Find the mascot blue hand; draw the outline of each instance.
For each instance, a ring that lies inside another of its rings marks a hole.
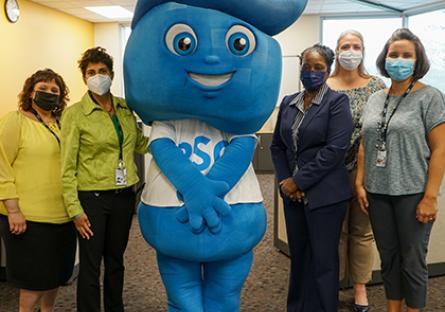
[[[192,186],[184,195],[184,200],[185,206],[179,209],[177,213],[177,219],[181,222],[189,221],[192,229],[193,233],[197,234],[202,232],[206,224],[212,233],[218,233],[221,229],[221,223],[220,216],[226,216],[230,213],[231,207],[221,198],[222,194],[226,194],[229,188],[227,183],[219,181],[209,181],[207,186],[203,187],[199,185]]]
[[[220,230],[220,215],[227,215],[230,211],[230,206],[221,198],[229,189],[228,183],[221,181],[213,181],[204,176],[200,172],[171,140],[167,139],[158,139],[150,144],[150,148],[154,160],[164,173],[175,186],[178,191],[182,195],[186,210],[188,214],[184,217],[184,212],[180,210],[178,220],[183,221],[188,219],[194,233],[201,233],[205,226],[203,220],[214,233]]]
[[[223,156],[216,161],[209,172],[206,176],[210,179],[216,181],[225,181],[228,186],[226,191],[219,194],[219,197],[223,198],[234,186],[244,174],[251,163],[256,144],[256,139],[252,136],[247,136],[245,137],[235,137],[224,150]],[[207,225],[212,233],[218,233],[221,229],[221,224],[218,217],[211,212],[210,211],[209,218],[206,217]],[[220,204],[215,207],[220,216],[224,216],[229,215],[231,207],[224,202],[218,201]],[[182,223],[189,221],[189,213],[187,208],[183,207],[178,210],[176,217]],[[184,198],[181,193],[177,192],[177,197],[184,202]],[[203,224],[198,232],[201,232],[204,228]]]

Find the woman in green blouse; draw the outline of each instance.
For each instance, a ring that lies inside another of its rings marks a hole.
[[[73,220],[79,233],[80,259],[80,268],[77,292],[77,311],[93,312],[100,311],[100,285],[99,281],[101,260],[104,259],[104,299],[105,311],[124,311],[122,297],[124,272],[123,255],[127,245],[130,226],[135,204],[135,194],[132,187],[138,182],[137,170],[134,160],[134,153],[146,153],[148,140],[137,126],[134,114],[128,107],[124,99],[111,95],[110,90],[113,77],[113,61],[103,48],[98,47],[86,50],[78,64],[89,90],[80,101],[67,109],[62,116],[62,121],[65,126],[62,131],[62,176],[63,194],[68,213]]]

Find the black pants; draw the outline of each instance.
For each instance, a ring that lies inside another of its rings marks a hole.
[[[385,288],[386,298],[390,300],[405,300],[408,307],[416,309],[423,309],[426,305],[428,274],[426,259],[429,239],[432,226],[432,222],[422,223],[416,220],[416,208],[423,197],[423,193],[410,195],[394,196],[374,194],[368,193],[369,207],[369,213],[377,247],[381,258],[382,276]]]
[[[100,312],[100,268],[102,256],[104,260],[104,278],[103,282],[104,292],[104,307],[106,312],[120,312],[124,311],[122,298],[124,277],[124,262],[123,255],[127,245],[130,227],[135,205],[135,195],[131,188],[121,190],[99,191],[79,191],[79,199],[83,208],[89,219],[94,234],[89,240],[79,237],[80,255],[80,268],[77,289],[77,312]]]
[[[339,272],[338,247],[342,223],[345,216],[347,201],[311,210],[302,204],[293,202],[286,198],[284,198],[284,208],[287,234],[291,260],[287,308],[287,312],[336,312],[338,304]]]

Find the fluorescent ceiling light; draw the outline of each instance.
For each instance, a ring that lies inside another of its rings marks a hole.
[[[93,12],[110,19],[128,18],[132,18],[133,14],[133,13],[126,9],[120,6],[96,6],[92,7],[85,7],[85,10],[86,9]]]

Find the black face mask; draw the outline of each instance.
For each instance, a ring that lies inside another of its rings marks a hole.
[[[48,111],[53,111],[57,109],[60,103],[59,98],[60,96],[56,94],[44,92],[42,91],[36,91],[35,94],[34,102],[42,109]]]

